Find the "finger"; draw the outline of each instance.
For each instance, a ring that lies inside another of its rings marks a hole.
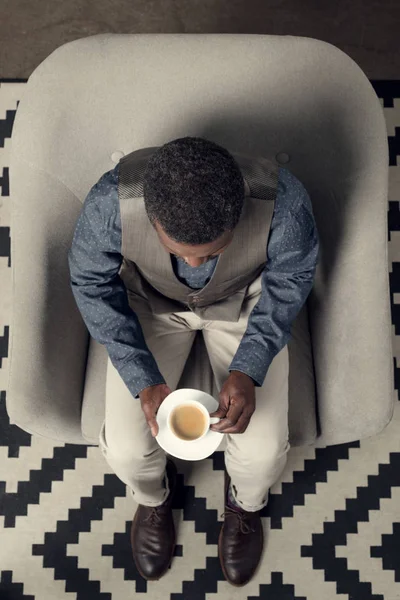
[[[234,424],[227,418],[224,418],[216,424],[211,426],[210,429],[221,433],[226,433],[228,429],[230,429],[237,426]]]
[[[165,396],[163,393],[163,401],[170,393],[171,395],[172,391],[167,385],[165,388]]]
[[[245,398],[237,396],[235,397],[231,397],[230,402],[226,416],[219,423],[212,427],[212,430],[217,431],[224,433],[227,428],[234,427],[237,423],[244,410],[245,402]]]
[[[215,412],[211,413],[210,412],[210,417],[217,417],[221,419],[223,419],[224,418],[226,414],[228,409],[223,407],[218,407],[218,408]]]
[[[151,432],[152,436],[155,437],[158,435],[158,431],[159,431],[158,425],[156,419],[154,418],[155,419],[150,419],[148,422]]]
[[[214,412],[209,415],[212,417],[217,417],[223,419],[226,415],[229,409],[229,398],[228,394],[221,394],[219,400],[219,405],[218,409]]]
[[[153,405],[147,403],[142,406],[145,417],[148,425],[151,431],[152,436],[155,437],[158,435],[158,425],[156,419],[156,411],[159,409]]]
[[[245,397],[235,396],[237,397],[231,397],[230,404],[226,417],[227,420],[234,426],[236,425],[239,419],[244,411],[245,407]]]
[[[243,434],[246,430],[250,422],[251,416],[250,416],[243,414],[242,415],[235,426],[231,427],[228,428],[221,432],[221,433],[228,434]]]
[[[236,426],[236,424],[233,424],[228,418],[224,418],[216,424],[213,425],[209,428],[213,431],[216,431],[222,433],[226,433],[227,430],[232,428]]]

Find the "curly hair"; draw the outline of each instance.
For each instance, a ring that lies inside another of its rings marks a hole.
[[[198,137],[183,137],[169,142],[157,149],[148,161],[144,175],[143,188],[144,201],[147,214],[152,225],[157,221],[169,237],[178,243],[197,245],[211,243],[220,237],[224,232],[233,230],[239,221],[241,215],[245,194],[244,180],[238,164],[228,151],[214,142]]]

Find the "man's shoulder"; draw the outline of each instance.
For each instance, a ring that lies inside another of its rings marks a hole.
[[[100,178],[93,184],[86,197],[85,202],[94,204],[98,203],[103,204],[106,199],[110,199],[113,201],[118,198],[118,188],[119,164],[112,169],[102,174]]]
[[[309,210],[310,206],[310,197],[304,185],[289,169],[280,166],[279,171],[277,194],[276,200],[279,208],[285,212],[289,211],[295,214],[305,205]]]
[[[119,164],[112,169],[104,173],[90,189],[84,201],[84,211],[92,223],[98,225],[113,222],[118,212],[118,182]]]
[[[99,191],[105,191],[109,189],[117,189],[118,185],[119,170],[120,164],[119,166],[119,162],[114,168],[102,174],[101,176],[92,188],[92,191],[95,187]]]

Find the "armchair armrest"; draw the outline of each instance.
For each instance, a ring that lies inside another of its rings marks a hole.
[[[82,205],[78,198],[60,182],[44,171],[14,156],[11,162],[10,174],[12,199],[11,228],[11,255],[13,312],[10,333],[10,359],[7,399],[7,410],[12,423],[29,432],[57,440],[61,439],[74,443],[86,443],[81,434],[81,412],[89,339],[89,334],[76,305],[70,286],[67,255],[78,216]]]
[[[309,297],[310,321],[320,422],[324,424],[317,446],[322,446],[362,439],[377,434],[385,428],[392,418],[394,407],[394,381],[391,336],[391,322],[388,265],[388,226],[387,222],[388,158],[383,143],[382,153],[378,153],[375,166],[368,175],[345,182],[338,182],[337,188],[326,190],[326,198],[320,197],[315,209],[320,235],[324,241],[313,289]]]

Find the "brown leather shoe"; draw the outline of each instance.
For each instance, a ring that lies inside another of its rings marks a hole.
[[[176,485],[177,470],[175,464],[168,459],[166,470],[169,482],[170,492],[164,504],[158,507],[148,507],[139,505],[132,523],[131,532],[131,542],[133,557],[139,573],[147,580],[158,580],[165,574],[170,566],[175,549],[176,537],[171,505]]]
[[[228,506],[227,495],[230,479],[225,473],[225,511],[224,515],[225,519],[220,533],[218,547],[221,566],[226,580],[231,584],[238,587],[246,585],[252,578],[259,564],[263,550],[264,534],[259,512],[248,512],[241,509],[234,510]]]

